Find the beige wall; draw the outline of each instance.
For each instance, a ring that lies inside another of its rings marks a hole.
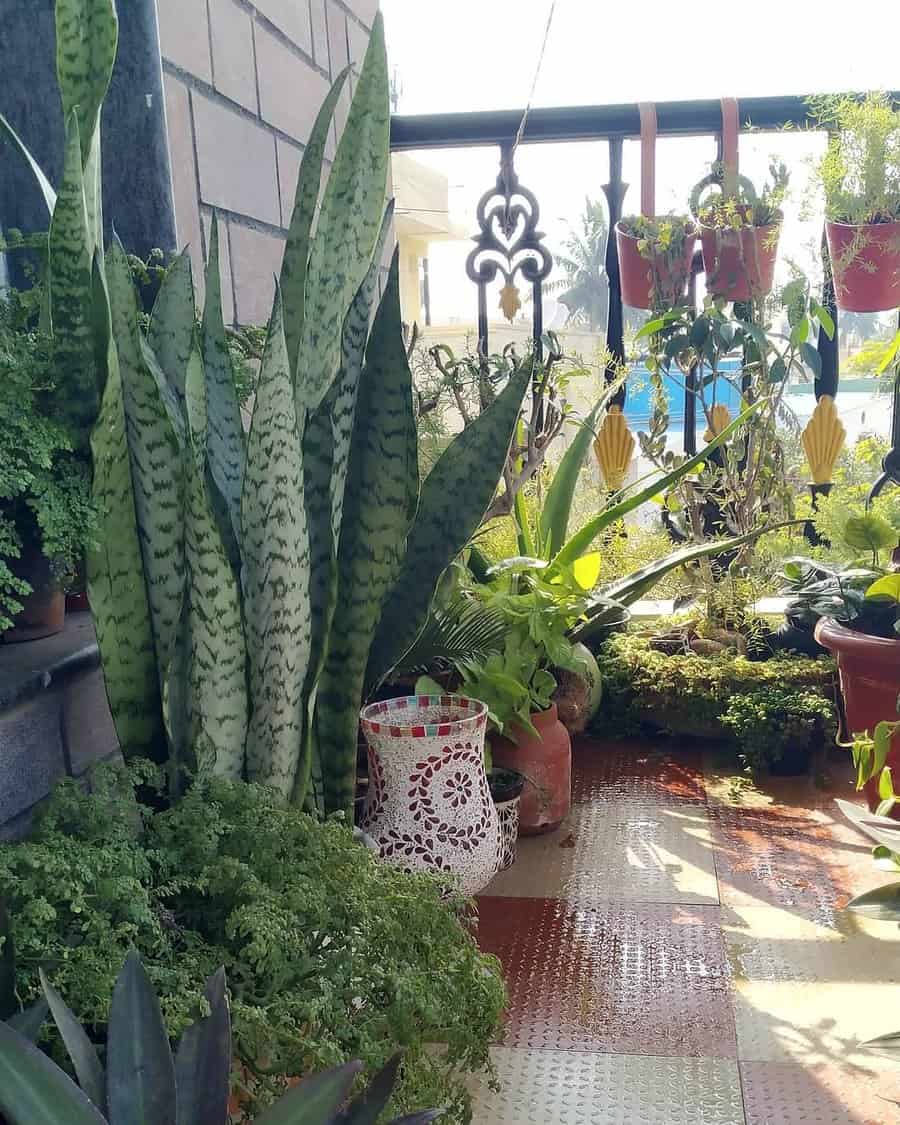
[[[202,264],[206,256],[213,207],[218,211],[225,320],[243,323],[264,323],[270,311],[274,275],[279,268],[301,154],[321,102],[333,77],[351,61],[360,68],[378,0],[184,0],[158,0],[158,7],[178,244],[190,247],[198,298],[202,298]],[[346,114],[350,93],[344,92],[326,157],[331,157]]]

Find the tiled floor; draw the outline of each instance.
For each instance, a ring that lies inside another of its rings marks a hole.
[[[520,840],[517,864],[496,878],[479,901],[479,942],[504,963],[509,999],[504,1036],[493,1052],[502,1090],[475,1089],[476,1125],[900,1125],[900,1067],[856,1048],[862,1040],[900,1028],[900,932],[895,925],[859,921],[842,910],[851,896],[893,878],[872,865],[869,846],[834,808],[834,796],[854,797],[843,762],[830,763],[825,780],[777,779],[736,796],[733,766],[693,750],[639,741],[583,741],[575,750],[572,814],[556,834]]]

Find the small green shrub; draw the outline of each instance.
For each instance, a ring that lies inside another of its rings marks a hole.
[[[789,751],[805,751],[824,741],[833,742],[837,731],[834,707],[830,701],[812,689],[771,687],[732,695],[720,718],[737,742],[739,754],[746,768],[755,772],[782,760]]]
[[[109,768],[97,772],[93,796],[70,780],[59,785],[27,842],[0,847],[0,895],[8,904],[16,950],[18,994],[24,1003],[39,994],[38,968],[42,965],[77,1016],[101,1044],[114,977],[129,948],[137,948],[158,994],[170,1034],[178,1036],[191,1019],[205,978],[224,964],[232,994],[235,1053],[247,1071],[248,1111],[270,1100],[287,1079],[359,1057],[370,1076],[397,1050],[404,1050],[403,1076],[392,1107],[396,1113],[424,1104],[448,1105],[447,1121],[470,1121],[469,1098],[462,1081],[465,1072],[489,1067],[489,1045],[496,1036],[505,996],[496,961],[480,954],[465,925],[465,904],[433,876],[408,874],[376,860],[339,821],[322,824],[280,802],[272,791],[242,783],[215,781],[195,786],[175,808],[156,814],[136,804],[129,775]],[[447,1044],[444,1052],[425,1050],[433,1043]]]

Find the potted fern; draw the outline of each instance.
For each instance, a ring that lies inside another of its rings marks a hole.
[[[826,230],[837,303],[843,310],[867,313],[885,311],[900,306],[900,111],[885,93],[872,92],[861,100],[849,95],[832,95],[812,100],[812,107],[820,123],[832,130],[828,146],[817,167],[818,180],[825,194]]]

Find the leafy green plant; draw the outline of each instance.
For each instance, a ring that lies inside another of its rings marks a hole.
[[[131,783],[123,771],[106,767],[95,772],[93,795],[66,781],[56,789],[27,842],[0,846],[0,898],[7,903],[17,961],[16,994],[26,1005],[41,994],[40,966],[96,1042],[108,1041],[108,1007],[118,966],[132,947],[141,954],[172,1037],[182,1036],[203,1000],[198,984],[224,965],[231,990],[234,1045],[246,1112],[251,1115],[282,1091],[286,1080],[359,1057],[371,1077],[397,1050],[405,1055],[393,1110],[410,1112],[421,1104],[447,1106],[447,1121],[467,1122],[469,1101],[462,1079],[466,1072],[486,1068],[504,1004],[504,989],[496,961],[479,953],[467,927],[467,906],[435,876],[409,874],[380,862],[338,822],[318,823],[261,787],[216,779],[196,785],[173,809],[155,813],[134,803]],[[153,778],[142,768],[134,780]]]
[[[785,585],[782,592],[790,597],[788,612],[800,623],[812,628],[821,617],[830,617],[848,627],[873,636],[891,637],[900,630],[900,574],[880,572],[877,568],[864,566],[836,567],[811,559],[792,559],[784,565]],[[870,521],[876,517],[863,517],[866,521],[865,540],[871,545],[878,526]],[[891,532],[892,542],[896,542],[896,532]]]
[[[721,721],[734,737],[740,758],[748,770],[756,772],[782,761],[788,753],[799,758],[818,745],[833,744],[836,734],[836,721],[834,705],[820,693],[809,689],[769,687],[764,690],[757,690],[731,695],[721,716]]]
[[[714,229],[739,231],[744,228],[762,228],[782,223],[783,217],[782,207],[788,188],[789,174],[784,163],[778,162],[769,166],[770,179],[759,193],[745,176],[737,176],[737,194],[727,195],[724,188],[724,175],[721,165],[714,165],[712,172],[695,186],[691,195],[690,210],[703,225]]]

